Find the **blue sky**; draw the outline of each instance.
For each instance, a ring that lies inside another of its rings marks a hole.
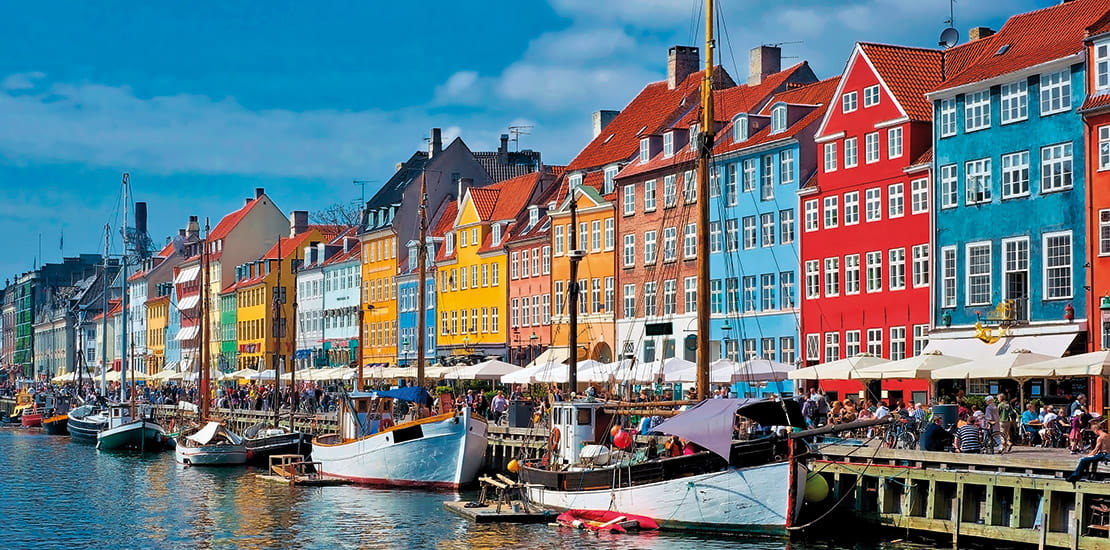
[[[159,244],[192,214],[217,220],[262,186],[286,213],[360,198],[355,179],[385,182],[396,163],[409,157],[433,126],[443,127],[447,138],[460,134],[474,150],[492,150],[511,124],[534,126],[518,146],[540,150],[547,164],[566,164],[590,139],[590,114],[597,109],[621,109],[645,83],[664,78],[667,46],[702,43],[697,0],[581,0],[370,2],[20,2],[5,6],[0,29],[0,232],[7,238],[0,259],[0,280],[32,269],[41,235],[42,261],[102,249],[104,223],[118,225],[120,175],[129,171],[135,198],[150,203],[150,236]],[[761,43],[784,43],[784,55],[807,60],[822,79],[840,73],[854,42],[862,40],[933,47],[948,15],[948,0],[785,0],[777,2],[723,0],[720,61],[739,82],[746,76],[748,49]],[[961,0],[956,7],[956,26],[964,32],[977,24],[998,28],[1008,15],[1057,3],[1049,0]]]

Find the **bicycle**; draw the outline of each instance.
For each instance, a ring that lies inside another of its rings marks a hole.
[[[988,428],[981,428],[979,436],[980,442],[980,452],[990,454],[1001,453],[1004,443],[1004,439],[1001,433]]]
[[[910,425],[908,419],[903,418],[891,425],[888,429],[883,441],[884,446],[894,449],[915,449],[917,445],[917,435]]]

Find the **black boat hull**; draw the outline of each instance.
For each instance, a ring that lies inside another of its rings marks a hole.
[[[73,440],[93,444],[97,443],[97,434],[107,428],[107,422],[100,423],[76,419],[71,417],[67,427]]]
[[[59,418],[44,419],[42,425],[45,432],[50,435],[58,435],[60,436],[69,434],[68,427],[68,416],[62,416]]]
[[[294,454],[306,456],[310,453],[311,447],[310,439],[304,434],[300,432],[294,432],[256,438],[245,439],[245,443],[248,453],[248,461],[254,464],[268,465],[269,456],[283,454]]]

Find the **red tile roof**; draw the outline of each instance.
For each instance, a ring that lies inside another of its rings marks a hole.
[[[616,162],[626,160],[638,150],[638,141],[641,136],[656,133],[682,113],[692,108],[698,93],[704,70],[689,75],[671,91],[665,80],[648,84],[575,158],[568,166],[570,171],[595,168]],[[722,69],[714,73],[722,79],[732,81]]]
[[[990,41],[990,47],[983,46],[979,55],[961,72],[948,73],[953,75],[934,88],[938,91],[1002,76],[1023,69],[1066,57],[1082,51],[1087,28],[1096,23],[1107,13],[1108,5],[1106,0],[1071,0],[1071,1],[1011,17],[996,34],[986,39]],[[1004,53],[997,54],[1005,46],[1009,46]]]
[[[1079,110],[1081,112],[1100,110],[1109,106],[1110,106],[1110,94],[1101,94],[1103,95],[1089,96]]]
[[[170,256],[175,252],[174,247],[172,242],[166,244],[164,248],[154,255],[158,257],[166,258]]]
[[[759,114],[769,116],[773,105],[780,102],[790,105],[824,105],[829,103],[832,95],[840,81],[840,77],[838,76],[821,81],[790,89],[776,94],[769,100]]]
[[[729,88],[714,91],[714,104],[715,118],[719,121],[729,121],[733,115],[743,112],[752,113],[769,104],[769,98],[792,77],[798,72],[808,65],[808,62],[801,62],[780,72],[769,75],[760,84],[753,86],[742,84]],[[699,109],[693,109],[682,120],[678,125],[686,127],[698,122],[700,116]]]
[[[226,238],[230,233],[238,224],[255,206],[261,202],[261,199],[270,200],[264,193],[261,197],[252,199],[251,201],[239,209],[224,216],[216,226],[211,231],[207,237],[209,241]]]
[[[874,67],[876,71],[911,120],[924,121],[932,121],[932,104],[924,95],[943,81],[943,52],[939,50],[871,43],[859,43],[860,48]]]
[[[432,230],[433,237],[444,237],[453,230],[454,223],[458,213],[458,201],[450,201],[444,205],[441,215],[438,222]],[[444,260],[454,256],[454,251],[450,254],[446,254],[446,246],[439,246],[436,250],[436,261]]]
[[[308,225],[309,230],[292,237],[282,237],[260,259],[283,259],[303,247],[309,238],[313,236],[311,231],[315,230],[321,234],[322,238],[330,241],[336,237],[341,231],[347,229],[347,226],[331,225]],[[281,253],[281,258],[279,258],[279,246]]]
[[[1088,26],[1085,30],[1087,37],[1094,37],[1105,33],[1110,32],[1110,11],[1106,11],[1108,12],[1092,24]]]
[[[714,154],[718,155],[788,138],[792,138],[800,131],[823,118],[832,97],[840,81],[838,76],[799,88],[778,93],[768,102],[768,106],[772,105],[781,101],[790,105],[819,105],[797,120],[782,132],[771,134],[771,124],[766,125],[749,137],[747,141],[737,143],[730,139],[720,140],[714,148]],[[730,135],[732,125],[730,124],[721,130],[721,135]]]

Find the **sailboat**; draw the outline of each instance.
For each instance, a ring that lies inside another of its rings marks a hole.
[[[471,416],[469,409],[433,416],[424,416],[432,400],[424,386],[426,320],[424,315],[417,315],[416,347],[417,385],[388,391],[349,393],[340,402],[338,433],[320,435],[313,440],[312,456],[320,473],[363,484],[455,488],[473,482],[483,462],[487,445],[487,425],[484,419]],[[417,251],[418,311],[426,310],[427,245],[427,191],[425,178],[421,178],[419,228]],[[402,421],[394,416],[394,404],[398,400],[413,404],[411,418]],[[361,345],[356,387],[363,388]]]
[[[518,472],[530,501],[557,510],[607,510],[651,518],[663,528],[777,534],[785,534],[800,509],[806,479],[800,461],[794,460],[793,440],[773,434],[743,441],[733,441],[737,414],[763,426],[804,427],[799,407],[793,402],[747,399],[708,399],[710,318],[709,281],[710,238],[697,238],[697,387],[700,403],[652,429],[697,443],[700,449],[692,454],[654,458],[653,448],[642,459],[627,451],[612,451],[594,443],[608,440],[610,426],[621,423],[613,415],[615,404],[584,400],[560,401],[553,406],[548,452],[542,461],[523,465]],[[697,192],[698,228],[709,228],[709,170],[715,134],[713,95],[713,0],[707,0],[705,76],[702,80],[700,134],[698,138]],[[571,251],[570,330],[570,349],[577,348],[577,316],[576,253]],[[569,242],[577,243],[575,189],[571,189]],[[571,353],[570,372],[575,374],[577,358]],[[627,449],[632,444],[627,438],[622,446]],[[577,377],[571,375],[572,391]]]
[[[210,371],[208,301],[209,284],[207,279],[209,270],[207,236],[209,229],[206,219],[205,230],[205,239],[200,240],[201,254],[200,285],[201,291],[200,306],[201,310],[200,327],[201,340],[200,355],[200,417],[204,424],[185,429],[174,438],[174,453],[176,462],[186,465],[241,465],[246,463],[248,454],[243,438],[219,422],[209,420],[210,396]]]

